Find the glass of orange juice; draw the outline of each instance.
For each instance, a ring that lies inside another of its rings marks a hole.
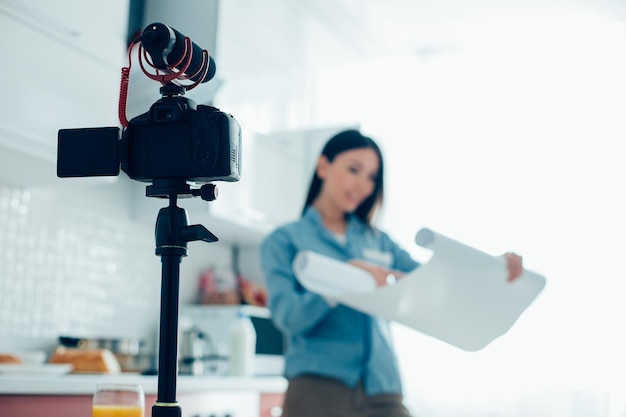
[[[97,385],[93,398],[92,411],[92,417],[144,417],[145,398],[142,386],[137,384],[124,384],[102,383]]]

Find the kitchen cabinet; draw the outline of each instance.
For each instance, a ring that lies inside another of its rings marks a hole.
[[[143,376],[130,374],[106,375],[71,374],[57,377],[22,376],[15,378],[0,375],[0,414],[15,417],[30,417],[41,414],[41,410],[47,410],[48,415],[70,417],[84,417],[90,415],[92,397],[95,384],[99,382],[113,382],[131,384],[141,384],[145,390],[146,406],[145,417],[151,416],[151,408],[156,400],[157,386],[157,378],[153,376]],[[181,407],[182,417],[229,417],[278,416],[282,408],[282,397],[288,381],[281,377],[200,377],[180,376],[177,382],[177,393],[176,398]]]
[[[43,0],[9,0],[0,3],[0,25],[5,36],[2,46],[1,81],[3,99],[0,103],[0,145],[18,149],[38,157],[56,158],[57,133],[59,128],[108,126],[117,125],[117,107],[121,68],[125,63],[126,47],[125,43],[129,0],[114,0],[100,3],[69,0],[54,2]]]
[[[244,391],[240,392],[200,392],[179,394],[176,398],[181,407],[182,417],[250,417],[259,415],[259,394],[251,391]],[[40,414],[42,410],[47,410],[48,415],[68,417],[85,417],[91,415],[92,395],[20,395],[4,396],[0,395],[0,408],[4,414],[13,417],[30,417]],[[145,395],[145,408],[144,417],[152,417],[152,406],[156,401],[156,394]]]
[[[300,133],[293,133],[255,134],[245,135],[242,141],[242,177],[240,182],[219,184],[220,197],[210,205],[211,213],[217,217],[245,223],[265,233],[269,232],[279,225],[298,218],[305,192],[303,163],[304,139]]]
[[[260,400],[260,417],[278,417],[282,416],[283,412],[283,407],[284,393],[261,393]]]
[[[190,393],[177,396],[182,412],[182,417],[207,417],[211,416],[220,417],[251,417],[257,415],[261,417],[281,417],[284,393],[263,393],[259,395],[253,392],[235,393]],[[15,417],[31,417],[46,409],[50,415],[69,417],[85,417],[91,415],[92,395],[18,395],[4,396],[0,395],[0,408],[8,415]],[[148,417],[152,415],[151,405],[156,401],[156,395],[146,395],[146,408],[144,416]]]

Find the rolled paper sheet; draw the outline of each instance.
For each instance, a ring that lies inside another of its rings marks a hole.
[[[376,288],[375,280],[371,274],[363,269],[355,267],[347,263],[310,251],[300,251],[296,256],[293,262],[293,267],[297,272],[300,279],[308,290],[332,298],[342,294],[366,293],[374,291]]]
[[[366,313],[398,322],[464,350],[475,351],[482,349],[494,340],[506,333],[545,287],[545,277],[526,269],[514,282],[508,282],[508,273],[505,257],[493,256],[428,229],[421,229],[416,235],[415,241],[418,245],[433,251],[429,261],[407,274],[392,285],[377,288],[371,275],[358,267],[312,252],[298,253],[293,264],[294,271],[304,288]]]

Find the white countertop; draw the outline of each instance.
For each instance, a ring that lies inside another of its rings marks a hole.
[[[57,376],[0,376],[0,395],[11,394],[42,395],[78,395],[83,394],[92,395],[96,384],[102,382],[137,383],[142,385],[146,394],[157,394],[157,376],[145,376],[133,374],[104,375],[94,374],[84,375],[74,374]],[[213,391],[253,391],[263,393],[280,393],[286,391],[287,383],[285,378],[279,376],[255,377],[208,376],[204,377],[192,376],[179,376],[177,380],[177,393],[187,393]]]

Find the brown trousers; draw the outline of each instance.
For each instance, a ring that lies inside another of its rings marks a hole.
[[[360,383],[356,388],[351,388],[334,379],[315,376],[301,376],[290,380],[285,397],[282,417],[411,417],[407,409],[403,404],[402,394],[387,394],[366,396]]]

